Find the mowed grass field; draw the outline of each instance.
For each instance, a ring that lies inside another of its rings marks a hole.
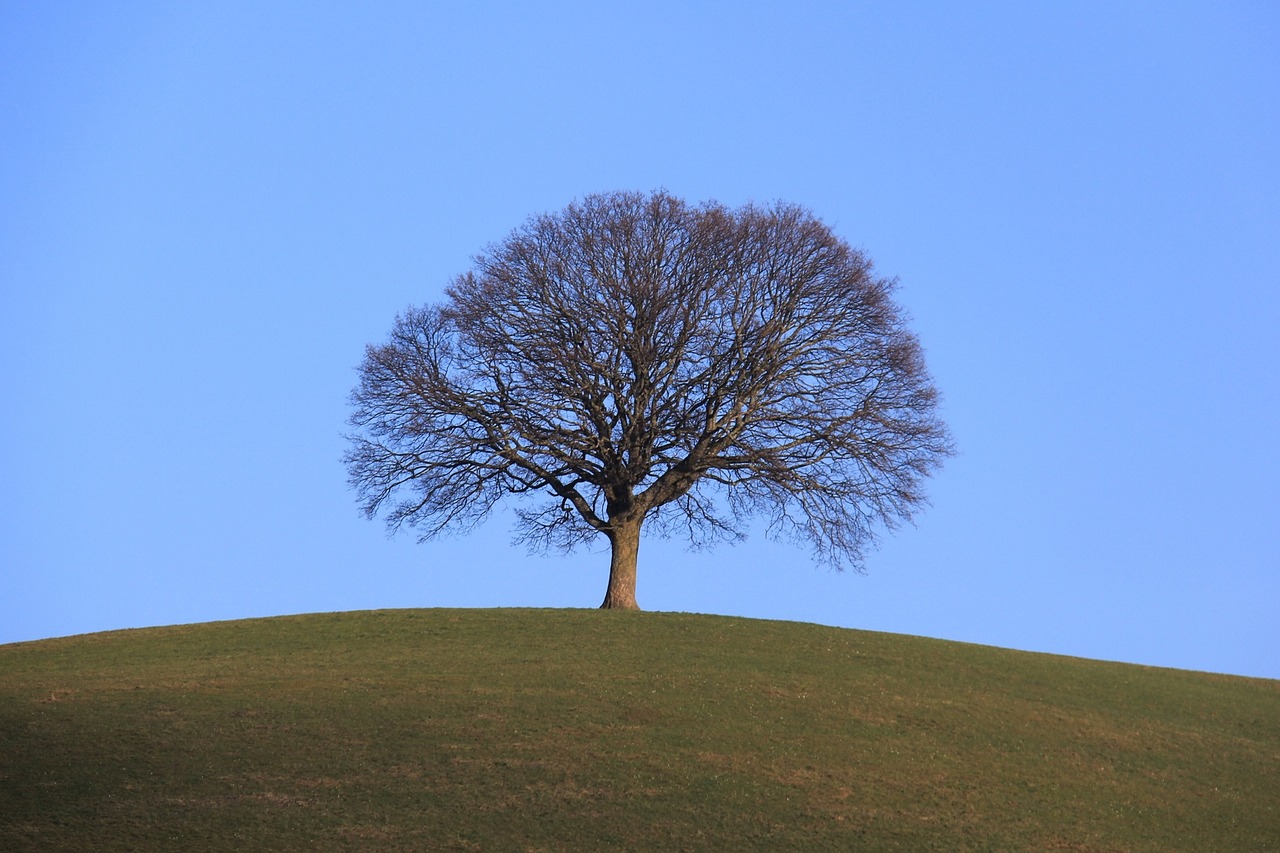
[[[1097,662],[803,624],[679,614],[554,610],[402,610],[315,615],[106,633],[0,647],[0,851],[61,850],[851,851],[1280,851],[1280,682]]]

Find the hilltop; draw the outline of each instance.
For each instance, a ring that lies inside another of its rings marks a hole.
[[[1280,682],[1124,665],[812,625],[680,614],[553,610],[404,610],[312,615],[117,632],[0,646],[0,850],[761,850],[1074,850],[1079,851],[1280,850]]]

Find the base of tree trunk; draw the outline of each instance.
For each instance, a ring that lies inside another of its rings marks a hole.
[[[612,609],[638,611],[641,609],[633,597],[629,600],[624,598],[616,600],[611,597],[606,597],[605,601],[600,605],[600,609]]]

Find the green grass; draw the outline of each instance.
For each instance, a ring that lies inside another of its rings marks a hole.
[[[0,647],[0,850],[511,850],[1280,851],[1280,682],[1114,664],[802,624],[675,614],[545,610],[423,610],[329,614],[108,633]]]

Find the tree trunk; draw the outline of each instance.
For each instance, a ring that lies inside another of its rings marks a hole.
[[[636,571],[641,524],[637,521],[626,523],[615,523],[609,535],[611,546],[611,559],[608,587],[601,609],[613,609],[640,610],[636,598]]]

